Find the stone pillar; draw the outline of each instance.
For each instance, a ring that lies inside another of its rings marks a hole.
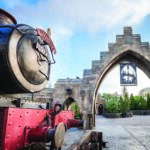
[[[82,118],[84,121],[83,129],[87,130],[92,129],[93,129],[94,125],[94,115],[90,113],[86,114],[88,113],[85,111],[83,111],[83,115]]]
[[[84,104],[85,98],[85,94],[86,94],[84,90],[82,90],[80,91],[81,101],[81,105],[82,109],[81,107],[82,113],[85,109]]]
[[[130,27],[124,27],[124,35],[127,36],[132,36],[132,28]]]

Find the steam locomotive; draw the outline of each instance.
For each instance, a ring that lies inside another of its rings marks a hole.
[[[4,10],[0,8],[0,95],[2,96],[0,99],[0,150],[8,150],[31,149],[38,149],[37,145],[42,145],[42,148],[38,148],[40,149],[45,148],[46,143],[50,143],[49,146],[49,150],[58,149],[60,150],[64,141],[64,136],[67,128],[74,127],[78,127],[83,126],[83,120],[74,120],[74,115],[72,111],[68,111],[62,110],[62,104],[56,104],[53,109],[50,109],[49,103],[44,103],[45,107],[41,109],[37,107],[33,108],[25,107],[25,103],[29,103],[19,98],[3,98],[3,95],[9,94],[28,93],[32,93],[39,92],[44,89],[47,84],[49,80],[50,70],[51,64],[55,63],[53,55],[56,51],[55,47],[49,35],[43,30],[39,28],[35,29],[28,25],[24,24],[18,24],[15,18],[10,14]],[[32,102],[33,105],[37,105],[36,103]]]

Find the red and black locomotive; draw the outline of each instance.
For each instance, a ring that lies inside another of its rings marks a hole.
[[[56,104],[54,108],[50,110],[49,103],[44,103],[45,107],[41,109],[37,107],[31,108],[25,107],[25,103],[29,101],[25,101],[19,98],[3,98],[3,95],[11,94],[26,93],[31,93],[40,92],[47,84],[49,79],[50,71],[51,64],[55,62],[52,54],[56,52],[55,47],[49,35],[43,30],[39,28],[35,29],[28,25],[24,24],[18,24],[15,18],[10,14],[4,10],[0,8],[0,94],[2,95],[0,99],[0,150],[7,150],[32,149],[37,149],[36,145],[40,144],[45,145],[45,143],[50,143],[49,149],[60,149],[64,141],[64,137],[66,129],[72,127],[78,127],[83,126],[83,120],[74,120],[74,113],[71,111],[66,111],[62,110],[61,104]],[[32,102],[32,105],[37,105],[36,103]]]

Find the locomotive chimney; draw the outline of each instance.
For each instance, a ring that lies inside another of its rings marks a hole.
[[[13,24],[17,24],[17,22],[15,18],[10,14],[4,10],[2,9],[0,9],[0,25]]]

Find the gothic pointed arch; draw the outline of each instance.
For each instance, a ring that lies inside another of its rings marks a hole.
[[[132,34],[132,28],[130,27],[124,27],[124,30],[123,35],[116,35],[116,43],[109,43],[108,45],[109,51],[101,52],[100,61],[96,65],[98,64],[100,69],[98,70],[100,71],[95,72],[96,76],[94,82],[93,98],[93,105],[92,110],[94,114],[95,111],[95,103],[98,92],[98,90],[102,82],[108,73],[117,65],[121,62],[124,61],[132,62],[133,63],[139,68],[150,78],[150,49],[149,42],[142,42],[139,34]]]
[[[66,110],[68,110],[70,105],[76,101],[71,97],[69,97],[64,101],[63,105],[63,109]]]
[[[146,59],[147,58],[143,56],[145,55],[142,55],[135,50],[128,49],[130,50],[125,50],[117,55],[109,62],[107,64],[102,70],[98,76],[97,79],[95,89],[95,95],[97,95],[98,89],[101,83],[107,74],[118,64],[123,61],[126,61],[134,63],[138,68],[140,68],[150,79],[150,60]]]

